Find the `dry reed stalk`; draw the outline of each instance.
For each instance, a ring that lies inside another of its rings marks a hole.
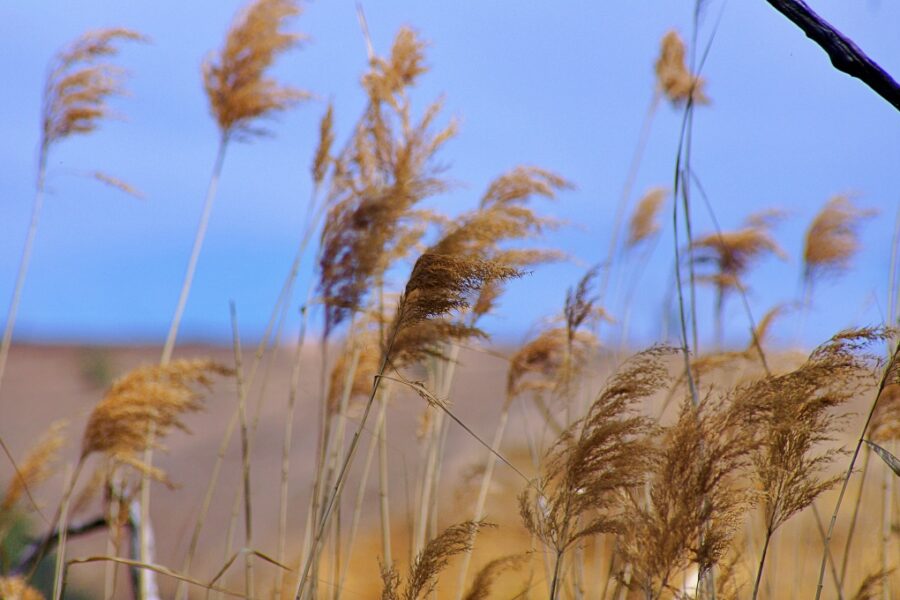
[[[348,567],[342,572],[337,589],[343,589],[348,572],[362,511],[366,488],[376,450],[380,450],[387,445],[381,443],[382,437],[377,432],[381,431],[385,417],[388,404],[388,399],[385,392],[382,392],[374,430],[376,434],[371,436],[370,444],[366,455],[366,459],[363,467],[353,511],[350,530],[347,543],[347,551],[344,563]],[[386,554],[384,540],[382,552]],[[378,495],[381,496],[381,488]]]
[[[250,453],[246,407],[246,394],[244,384],[243,363],[236,308],[235,303],[230,302],[230,312],[233,336],[233,344],[235,367],[235,377],[237,388],[239,418],[241,434],[241,447],[244,513],[245,548],[253,548],[252,498]],[[253,565],[253,556],[249,552],[245,556],[245,596],[252,599],[255,592],[255,585]]]
[[[900,380],[900,345],[898,345],[885,369],[866,420],[861,432],[842,483],[840,492],[830,520],[824,543],[825,548],[822,559],[817,583],[816,600],[820,599],[824,584],[824,574],[828,557],[830,555],[829,546],[842,502],[844,496],[857,459],[873,417],[885,388],[890,385],[896,385]],[[884,339],[885,333],[872,329],[872,337],[880,335]]]
[[[290,456],[292,441],[293,424],[295,416],[296,400],[299,388],[305,327],[300,334],[291,375],[287,412],[285,417],[282,458],[280,477],[280,492],[278,542],[278,549],[277,560],[282,563],[286,563],[286,548],[288,517],[288,479],[290,468]],[[280,569],[276,575],[275,588],[280,596],[284,580],[284,574]]]
[[[127,71],[103,61],[119,52],[116,44],[121,41],[144,41],[144,37],[132,30],[121,28],[110,28],[86,33],[53,58],[44,86],[42,102],[41,129],[35,190],[30,221],[23,248],[0,346],[0,387],[2,383],[17,316],[44,202],[47,167],[50,150],[58,143],[74,135],[91,133],[112,113],[107,103],[108,98],[126,94],[122,83]]]
[[[335,504],[339,499],[346,480],[346,476],[357,450],[360,436],[378,392],[379,384],[390,361],[394,358],[393,351],[405,332],[446,317],[450,312],[467,310],[473,297],[487,283],[511,278],[520,274],[516,269],[484,260],[435,254],[426,252],[417,260],[398,305],[395,317],[388,330],[389,334],[382,353],[383,359],[361,418],[324,507],[314,540],[312,550],[304,565],[294,597],[301,597],[306,588],[312,563],[320,552],[326,526]],[[450,322],[449,333],[458,337],[470,337],[473,333],[470,327],[455,326]],[[412,355],[423,353],[425,348],[418,348],[404,339],[403,352]]]
[[[225,45],[215,60],[209,59],[203,63],[203,80],[206,93],[220,132],[220,138],[201,214],[177,303],[161,357],[161,364],[165,365],[170,361],[211,215],[228,145],[231,140],[248,140],[267,132],[253,125],[260,119],[285,110],[309,96],[306,92],[280,84],[266,77],[266,73],[278,55],[297,45],[301,39],[299,35],[284,33],[281,28],[286,20],[298,14],[300,9],[294,0],[254,0],[234,22],[226,36]],[[145,518],[149,512],[149,479],[145,477],[142,483],[141,503]],[[142,546],[141,562],[151,562]],[[148,450],[144,460],[149,464],[152,459],[152,451]]]
[[[582,371],[596,342],[594,335],[581,329],[606,315],[596,304],[599,297],[590,296],[590,289],[597,273],[596,269],[590,269],[580,280],[576,287],[568,290],[562,317],[566,326],[546,329],[520,348],[511,358],[507,376],[506,395],[482,476],[474,511],[473,522],[483,519],[487,496],[512,404],[516,398],[526,393],[531,393],[536,397],[548,391],[566,403],[571,404],[572,383]],[[457,600],[461,597],[471,559],[471,552],[466,552],[462,559],[457,582]]]

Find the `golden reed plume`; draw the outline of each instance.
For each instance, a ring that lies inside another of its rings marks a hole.
[[[206,60],[203,65],[203,81],[213,114],[223,135],[228,136],[233,133],[246,137],[262,134],[264,130],[251,126],[252,121],[289,108],[298,102],[310,98],[309,92],[280,84],[264,75],[277,56],[298,44],[302,39],[301,35],[283,32],[282,27],[287,19],[301,13],[296,1],[289,0],[256,0],[245,9],[228,32],[225,45],[217,57]]]
[[[144,463],[136,456],[151,444],[150,431],[153,424],[156,439],[163,437],[173,428],[188,431],[180,418],[183,413],[200,411],[202,395],[195,390],[195,386],[210,387],[212,383],[211,375],[230,375],[232,371],[210,360],[177,360],[163,366],[144,366],[134,370],[114,382],[102,400],[94,407],[83,435],[81,453],[82,459],[93,453],[103,453],[118,462],[130,465],[164,481],[164,473]]]
[[[101,120],[111,113],[106,101],[111,96],[123,94],[122,80],[126,72],[122,68],[98,61],[117,54],[116,42],[123,40],[140,41],[146,38],[131,30],[122,28],[113,28],[89,32],[81,37],[56,57],[45,84],[42,117],[42,147],[46,148],[70,135],[95,131]]]
[[[830,199],[814,218],[806,232],[803,255],[804,265],[804,282],[810,285],[817,279],[826,274],[838,275],[848,270],[853,256],[859,248],[858,229],[862,220],[873,215],[873,211],[857,208],[848,196],[839,195]]]
[[[54,471],[53,463],[58,459],[58,454],[65,442],[64,430],[68,424],[64,419],[53,423],[37,444],[20,464],[17,472],[9,484],[0,506],[0,512],[5,512],[13,508],[25,492],[38,485],[52,475]]]
[[[685,62],[686,47],[684,43],[675,31],[668,31],[661,41],[660,54],[655,66],[658,87],[673,104],[682,104],[691,99],[694,104],[708,104],[710,101],[704,90],[706,81],[701,77],[692,75],[688,69]]]

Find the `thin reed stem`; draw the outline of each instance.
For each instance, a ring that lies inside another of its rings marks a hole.
[[[866,420],[862,429],[842,483],[841,489],[831,518],[824,542],[824,549],[820,567],[816,590],[816,600],[820,600],[824,584],[824,577],[829,551],[829,545],[833,534],[839,511],[851,477],[867,431],[882,393],[889,381],[890,376],[896,372],[900,357],[900,344],[898,344],[889,363],[886,367]]]
[[[62,580],[65,561],[68,527],[68,513],[71,497],[85,462],[85,456],[81,455],[73,471],[69,473],[64,492],[57,513],[58,524],[56,529],[59,533],[56,554],[53,589],[52,600],[62,600]],[[53,532],[51,528],[42,547],[41,555],[45,552],[51,540]],[[40,557],[35,562],[32,570],[32,574],[40,562]]]
[[[233,336],[233,344],[238,402],[239,417],[241,433],[241,443],[244,513],[245,537],[245,548],[253,548],[252,505],[250,462],[250,454],[246,408],[246,395],[244,385],[242,355],[236,308],[235,303],[230,302],[230,312]],[[245,593],[248,598],[254,598],[254,588],[253,555],[248,552],[245,556]]]
[[[161,364],[166,365],[171,359],[183,314],[191,288],[199,257],[205,237],[214,204],[223,166],[229,139],[227,135],[223,135],[220,139],[200,218],[177,304],[162,352]]]
[[[295,414],[297,392],[298,393],[302,359],[303,341],[305,334],[305,328],[302,328],[299,336],[292,373],[288,401],[288,408],[285,421],[281,470],[279,515],[278,542],[278,561],[284,563],[286,559],[286,548],[288,512],[288,479],[289,475],[293,425]],[[280,592],[283,585],[284,575],[283,571],[279,569],[276,575],[276,589]]]
[[[893,528],[892,515],[893,488],[895,475],[890,469],[883,469],[882,490],[882,519],[880,553],[881,569],[885,575],[882,581],[882,594],[883,600],[890,600],[891,596],[890,567],[890,557],[891,539]],[[896,442],[892,449],[896,456]]]
[[[607,291],[615,258],[618,248],[618,242],[627,207],[648,141],[654,116],[662,97],[659,89],[655,89],[642,122],[637,144],[633,153],[619,200],[617,204],[613,222],[612,232],[601,283],[599,287],[599,297],[601,305]]]
[[[487,458],[472,518],[472,522],[478,522],[483,519],[487,499],[497,459],[495,453],[489,452]],[[471,546],[462,556],[457,581],[455,600],[461,600],[464,592],[467,575],[470,564],[476,538],[477,532],[474,532],[471,542]],[[511,401],[507,399],[502,409],[492,442],[492,446],[495,452],[499,453],[508,420]]]
[[[772,538],[773,531],[771,527],[767,527],[767,529],[764,543],[759,562],[756,576],[752,596],[753,600],[757,599],[761,582],[766,558],[769,545]]]
[[[346,479],[347,474],[357,451],[360,437],[372,408],[374,402],[396,338],[397,329],[394,328],[379,371],[374,380],[371,392],[363,413],[337,477],[323,510],[322,517],[318,526],[311,550],[303,568],[294,595],[295,600],[301,600],[306,587],[313,562],[317,557],[320,551],[326,527],[335,504],[339,501]]]
[[[381,424],[386,419],[387,398],[384,392],[380,396],[380,406],[374,429],[376,433],[371,436],[365,462],[363,468],[353,512],[350,531],[347,544],[347,552],[344,562],[345,568],[339,581],[339,588],[343,589],[349,568],[362,511],[363,503],[367,484],[376,451],[379,447],[380,438],[377,434],[381,429]]]
[[[863,461],[862,471],[858,486],[852,515],[843,552],[839,581],[841,586],[846,582],[846,574],[849,561],[851,546],[854,537],[863,495],[865,489],[865,485],[871,454],[871,449],[866,445]]]
[[[33,202],[30,222],[23,248],[13,293],[7,315],[2,341],[0,345],[0,388],[1,390],[8,356],[12,341],[14,328],[33,251],[34,244],[45,196],[45,189],[47,150],[46,144],[42,144],[39,153],[39,162],[35,194]]]
[[[381,393],[381,404],[375,437],[378,443],[379,465],[379,509],[381,526],[382,548],[382,559],[385,565],[393,564],[392,552],[390,510],[387,441],[387,415],[386,408],[391,387],[387,385]]]

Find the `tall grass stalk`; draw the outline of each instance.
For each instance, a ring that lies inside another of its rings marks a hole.
[[[233,338],[233,344],[241,437],[242,474],[243,486],[245,542],[245,549],[253,548],[252,501],[250,452],[248,429],[242,355],[236,308],[235,303],[230,302],[230,310]],[[245,593],[248,598],[253,598],[255,587],[253,567],[253,555],[247,551],[245,555]]]
[[[23,248],[13,293],[6,319],[2,341],[0,345],[0,389],[1,389],[15,324],[27,274],[30,264],[35,239],[44,201],[47,154],[47,147],[42,144],[39,155],[37,181],[30,222]]]
[[[288,517],[290,457],[293,435],[293,425],[302,364],[303,340],[305,336],[305,327],[300,333],[295,355],[291,376],[287,410],[284,427],[282,459],[280,477],[279,521],[278,536],[278,551],[277,558],[283,565],[286,561],[286,548]],[[284,572],[280,569],[276,575],[275,588],[280,596],[283,585],[284,577]]]

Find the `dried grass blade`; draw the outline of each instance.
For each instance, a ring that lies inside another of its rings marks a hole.
[[[896,474],[900,477],[900,459],[899,459],[883,447],[875,443],[868,440],[863,440],[885,463]]]

